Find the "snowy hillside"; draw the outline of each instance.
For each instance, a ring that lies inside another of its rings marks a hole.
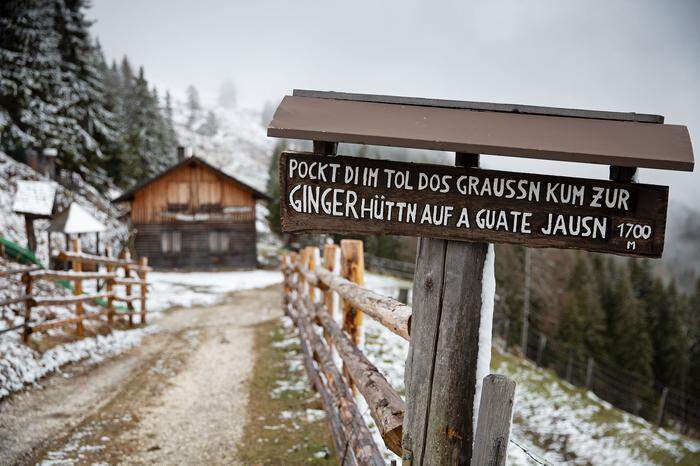
[[[0,235],[5,238],[22,246],[26,246],[26,236],[23,216],[12,212],[12,207],[17,187],[17,180],[40,180],[45,179],[28,166],[16,161],[0,151],[0,218]],[[72,201],[76,202],[107,227],[101,235],[101,243],[110,242],[119,243],[125,241],[128,233],[125,225],[117,220],[120,213],[109,201],[98,193],[93,187],[82,181],[79,177],[75,177],[73,182],[77,187],[78,191],[71,191],[57,184],[56,201],[57,213],[69,206]],[[35,229],[37,237],[37,257],[46,265],[48,251],[46,246],[47,236],[44,232],[48,225],[48,221],[40,220],[35,222]],[[87,250],[94,248],[93,235],[87,235],[84,243]],[[64,247],[62,235],[54,235],[55,242],[54,247]]]
[[[184,102],[175,102],[173,114],[174,124],[180,145],[191,148],[194,154],[203,158],[218,168],[264,192],[268,177],[268,167],[275,141],[267,136],[262,121],[262,114],[258,111],[235,108],[212,107],[193,113]]]
[[[492,353],[491,372],[505,375],[517,381],[515,409],[510,443],[508,447],[508,464],[513,466],[545,464],[598,465],[611,465],[697,464],[700,459],[700,442],[668,430],[655,427],[643,419],[615,408],[592,393],[561,380],[553,373],[500,350],[495,346]],[[408,349],[408,343],[371,319],[364,319],[365,336],[364,352],[387,378],[400,394],[404,394],[404,367]],[[382,294],[398,297],[398,287],[408,287],[411,283],[367,273],[366,286]],[[371,426],[371,417],[366,416]]]

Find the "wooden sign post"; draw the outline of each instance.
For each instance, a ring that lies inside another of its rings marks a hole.
[[[284,232],[389,234],[420,237],[414,280],[409,352],[405,372],[406,400],[402,443],[404,464],[504,464],[509,431],[508,419],[490,415],[496,405],[512,406],[514,383],[487,377],[487,406],[479,413],[480,388],[488,369],[495,280],[493,242],[514,243],[532,247],[570,248],[638,257],[662,257],[668,198],[668,187],[633,183],[637,167],[693,171],[694,161],[688,130],[684,126],[664,124],[664,117],[656,115],[313,91],[297,90],[283,99],[268,128],[268,136],[313,140],[314,153],[283,153],[279,161],[281,221]],[[478,169],[480,153],[610,165],[611,181]],[[335,155],[339,142],[455,152],[456,166],[405,163]],[[475,438],[495,445],[479,445],[473,454]]]

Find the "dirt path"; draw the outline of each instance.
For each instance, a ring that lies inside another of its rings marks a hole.
[[[236,445],[246,420],[247,384],[252,365],[254,325],[280,316],[279,286],[262,289],[233,293],[225,305],[174,311],[156,323],[161,331],[145,338],[141,345],[94,368],[76,366],[45,381],[43,390],[30,390],[0,403],[0,464],[91,464],[96,462],[114,464],[235,464]]]

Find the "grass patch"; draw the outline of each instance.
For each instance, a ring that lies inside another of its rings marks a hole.
[[[247,418],[242,438],[238,446],[238,459],[244,464],[262,465],[267,464],[338,464],[320,397],[310,389],[303,364],[301,349],[295,337],[294,329],[284,327],[281,319],[260,323],[256,328],[255,345],[257,351],[249,387],[249,398]]]

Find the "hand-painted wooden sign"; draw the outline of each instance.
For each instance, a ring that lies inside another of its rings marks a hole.
[[[536,247],[572,248],[634,256],[660,257],[663,249],[669,187],[662,186],[495,171],[482,169],[398,162],[339,156],[321,156],[304,153],[284,153],[280,159],[281,203],[282,226],[285,232],[373,233],[433,237],[458,240],[518,243]]]

